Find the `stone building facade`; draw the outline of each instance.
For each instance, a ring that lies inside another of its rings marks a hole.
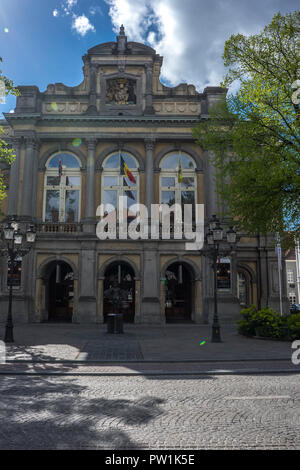
[[[208,119],[210,105],[222,97],[224,90],[218,87],[208,87],[200,94],[193,85],[181,84],[171,89],[160,82],[162,59],[150,46],[128,41],[122,27],[116,41],[98,45],[90,49],[83,58],[83,82],[74,88],[60,83],[50,84],[44,93],[35,86],[21,86],[14,113],[5,114],[5,119],[0,124],[4,129],[4,138],[16,149],[16,160],[10,169],[3,167],[8,183],[8,197],[3,203],[4,219],[16,217],[21,221],[34,221],[37,225],[37,239],[34,249],[20,263],[20,283],[14,287],[14,319],[21,322],[64,321],[102,323],[113,307],[110,292],[116,285],[122,288],[120,307],[126,320],[138,323],[156,323],[191,321],[198,323],[210,321],[213,309],[213,275],[209,260],[199,251],[186,251],[184,240],[171,239],[145,240],[101,240],[96,236],[97,208],[101,203],[115,203],[119,195],[126,195],[128,203],[127,216],[134,201],[143,203],[149,208],[154,203],[188,202],[204,204],[206,221],[214,214],[221,214],[222,206],[215,193],[214,169],[206,153],[196,144],[191,132],[192,127],[199,121]],[[220,267],[219,304],[221,322],[236,319],[241,307],[254,303],[279,308],[279,294],[277,261],[272,238],[241,235],[238,245],[229,258],[221,260]],[[0,258],[1,267],[0,286],[0,302],[1,322],[6,318],[8,295],[6,260]],[[122,157],[133,177],[132,181],[119,173]],[[179,163],[182,167],[182,182],[178,180]]]

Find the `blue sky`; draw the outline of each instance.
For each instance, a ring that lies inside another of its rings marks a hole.
[[[15,85],[37,85],[43,92],[49,83],[62,82],[69,86],[78,85],[82,80],[82,57],[90,47],[100,43],[114,40],[121,23],[123,23],[129,40],[149,43],[165,58],[162,73],[162,82],[174,86],[182,82],[194,83],[200,92],[206,85],[218,85],[224,72],[221,58],[225,41],[233,33],[251,34],[259,32],[278,10],[284,13],[296,10],[298,5],[295,0],[187,0],[0,0],[0,55],[3,59],[2,68],[4,74],[13,80]],[[0,104],[0,113],[9,111],[15,107],[15,97],[6,97],[6,104]]]

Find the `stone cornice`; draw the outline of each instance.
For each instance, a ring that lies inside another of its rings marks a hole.
[[[175,115],[171,116],[162,116],[152,115],[143,116],[145,115],[137,116],[114,116],[84,115],[56,115],[36,114],[5,114],[5,117],[8,123],[11,125],[18,121],[34,122],[35,125],[40,125],[45,122],[69,122],[88,123],[95,122],[100,123],[103,125],[109,125],[117,123],[122,126],[133,123],[136,124],[138,123],[143,124],[152,123],[165,125],[168,124],[180,124],[184,123],[193,125],[200,120],[202,120],[202,116],[180,116]],[[203,116],[204,119],[207,118]]]

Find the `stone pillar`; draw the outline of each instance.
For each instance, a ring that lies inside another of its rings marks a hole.
[[[34,151],[33,173],[32,186],[32,212],[31,212],[34,219],[38,218],[37,217],[37,199],[38,179],[38,171],[40,142],[38,140],[37,142]]]
[[[145,65],[146,71],[146,80],[145,107],[145,114],[154,114],[154,110],[152,102],[152,93],[153,95],[152,88],[153,64],[147,64]]]
[[[96,99],[96,89],[97,69],[97,65],[95,64],[90,64],[90,87],[89,104],[88,108],[86,112],[87,114],[91,114],[93,115],[97,114]]]
[[[205,210],[205,218],[211,218],[212,215],[218,213],[218,200],[216,190],[216,170],[212,162],[212,152],[204,152],[205,161],[204,182],[205,200],[204,198]]]
[[[86,190],[85,195],[86,193],[85,208],[85,217],[87,221],[94,222],[95,218],[95,158],[95,153],[96,143],[97,143],[96,139],[87,140],[88,156],[87,160],[86,181]]]
[[[81,323],[96,323],[96,272],[95,274],[96,266],[96,248],[95,243],[83,242],[82,244],[80,260],[80,277],[79,275],[80,282],[79,286],[78,311],[77,320]]]
[[[35,179],[34,170],[34,161],[36,149],[37,144],[35,139],[31,137],[26,137],[25,142],[25,157],[23,175],[22,196],[21,211],[21,215],[23,219],[32,220],[33,214],[32,208],[33,204],[33,187],[32,189],[33,181],[34,177]]]
[[[97,312],[96,323],[102,323],[104,322],[103,307],[103,303],[104,297],[103,299],[104,291],[104,279],[103,277],[98,279],[98,295],[97,304],[98,302],[97,308]]]
[[[78,318],[78,278],[74,279],[73,291],[74,293],[73,300],[74,298],[73,305],[73,313],[72,322],[75,323],[79,323]]]
[[[146,171],[145,169],[146,177],[146,194],[145,201],[148,212],[148,217],[151,217],[151,206],[154,202],[154,165],[153,161],[154,139],[145,139],[146,162]]]
[[[10,171],[9,187],[8,196],[8,206],[7,215],[12,216],[17,215],[18,198],[19,192],[19,180],[20,158],[20,151],[21,143],[20,139],[14,139],[12,145],[16,153],[16,157],[14,162],[12,163]]]
[[[134,323],[141,323],[140,310],[140,279],[136,279],[135,277],[135,314]]]
[[[164,282],[160,281],[160,307],[161,323],[164,324],[166,323],[165,310],[165,301],[166,303],[165,294],[165,286]]]
[[[159,267],[157,245],[148,241],[143,254],[143,289],[142,293],[141,316],[141,322],[146,323],[161,323],[160,302],[159,277]]]
[[[203,320],[202,311],[202,281],[197,279],[196,279],[194,283],[194,319],[195,323],[202,323],[204,319]]]

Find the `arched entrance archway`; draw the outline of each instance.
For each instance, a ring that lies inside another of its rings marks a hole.
[[[133,323],[135,315],[135,277],[134,272],[131,266],[124,262],[115,262],[110,264],[105,271],[104,278],[103,313],[105,323],[106,321],[108,313],[122,313],[124,322]]]
[[[170,265],[165,272],[165,317],[167,323],[175,323],[188,322],[192,321],[192,308],[193,294],[192,283],[193,279],[190,270],[186,265],[179,262],[177,262]]]
[[[74,302],[74,274],[72,269],[69,264],[63,261],[54,261],[49,267],[49,275],[47,283],[47,297],[46,301],[48,312],[48,321],[55,322],[72,322]]]

